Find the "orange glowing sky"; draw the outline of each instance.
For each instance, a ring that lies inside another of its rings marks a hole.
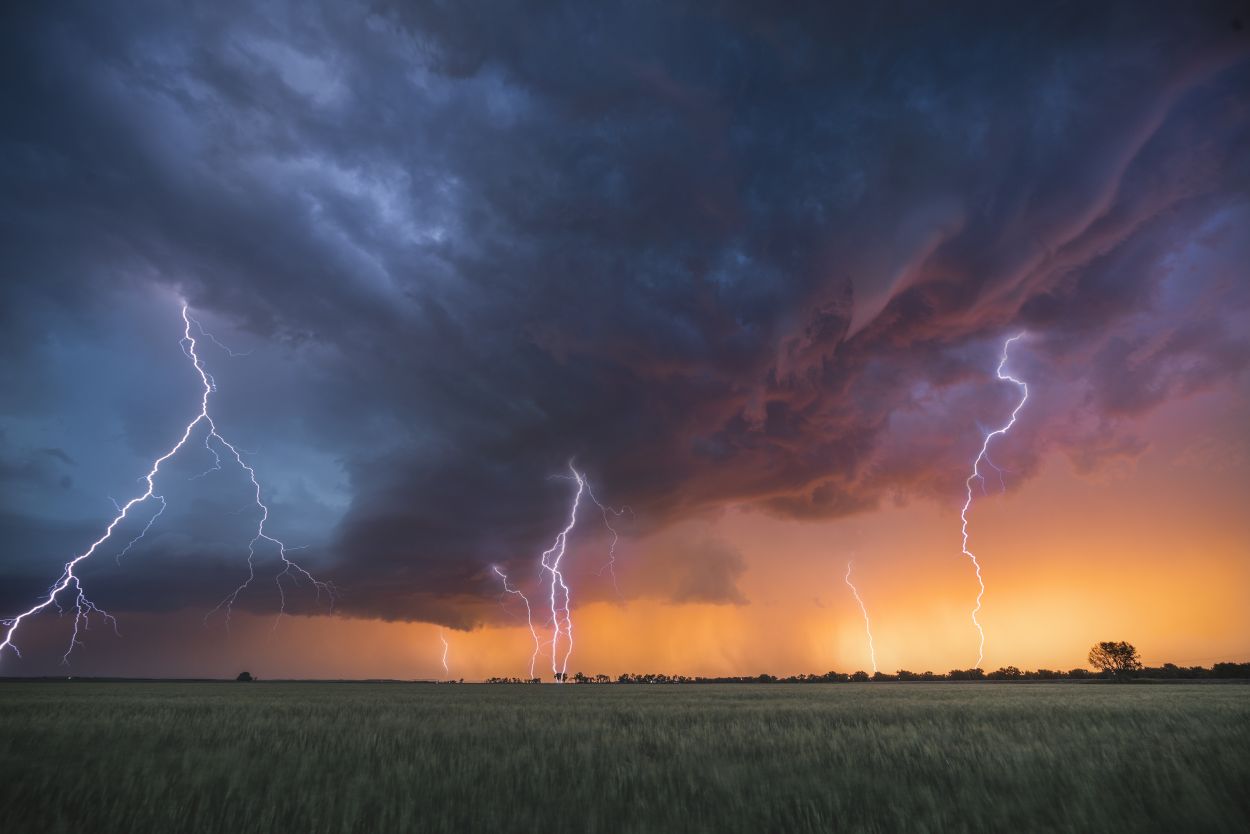
[[[1250,538],[1250,457],[1241,427],[1250,423],[1244,388],[1170,404],[1141,425],[1152,446],[1138,458],[1114,463],[1091,476],[1077,476],[1063,458],[1049,458],[1039,475],[1018,488],[976,503],[973,532],[988,586],[983,617],[987,637],[985,669],[1006,665],[1068,669],[1082,665],[1088,645],[1100,639],[1130,639],[1149,663],[1205,664],[1250,656],[1250,560],[1246,549]],[[693,541],[704,535],[735,543],[747,561],[738,585],[747,601],[742,605],[676,604],[655,601],[591,602],[575,609],[576,649],[569,669],[593,674],[632,671],[711,675],[869,670],[863,622],[842,577],[847,559],[855,559],[855,578],[871,614],[880,670],[942,671],[970,666],[976,658],[976,636],[967,617],[976,586],[958,547],[958,495],[947,507],[920,501],[826,524],[786,521],[731,507],[712,519],[681,524],[622,546],[619,580],[627,593],[638,561],[670,539]],[[288,617],[275,628],[271,617],[239,615],[230,634],[195,632],[203,612],[180,614],[188,629],[170,628],[167,619],[130,614],[126,653],[108,666],[111,674],[231,675],[244,666],[265,677],[442,678],[438,626],[336,617]],[[486,626],[466,631],[446,630],[452,677],[526,675],[532,643],[524,626],[514,627]],[[590,544],[568,558],[600,559]],[[549,659],[540,657],[539,673],[549,672]]]

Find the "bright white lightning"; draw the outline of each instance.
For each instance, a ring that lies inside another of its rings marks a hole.
[[[443,649],[441,659],[445,674],[449,674],[448,658],[449,644],[445,637],[443,630],[439,629],[439,638],[442,643]]]
[[[848,561],[847,569],[844,579],[845,584],[849,586],[860,609],[864,620],[871,662],[874,674],[877,674],[878,669],[868,611],[856,587],[851,581],[852,562]]]
[[[73,631],[68,649],[63,658],[66,662],[75,645],[80,645],[79,632],[88,628],[90,614],[97,614],[116,626],[116,620],[86,597],[75,569],[111,538],[117,527],[127,519],[132,509],[154,497],[161,501],[162,506],[140,533],[117,556],[124,555],[147,531],[165,509],[164,499],[155,493],[155,479],[164,463],[174,457],[186,444],[198,426],[207,425],[205,444],[217,462],[214,468],[220,468],[220,458],[212,442],[227,450],[247,473],[255,489],[254,501],[261,511],[256,534],[249,546],[249,578],[217,608],[226,607],[228,618],[230,605],[255,576],[253,561],[255,546],[262,539],[277,545],[284,568],[275,577],[282,603],[281,608],[285,612],[285,591],[282,584],[283,576],[297,581],[301,575],[311,581],[319,596],[323,590],[333,599],[333,587],[318,580],[286,556],[287,548],[282,542],[266,533],[265,526],[270,511],[261,499],[261,488],[254,471],[242,458],[239,451],[220,434],[209,412],[209,398],[216,389],[215,381],[205,368],[196,350],[197,343],[192,333],[193,324],[202,335],[216,342],[188,312],[185,304],[180,311],[185,326],[180,346],[195,368],[202,386],[199,411],[186,426],[175,444],[154,461],[150,469],[140,480],[147,485],[143,492],[117,507],[117,512],[101,536],[65,564],[61,575],[39,602],[14,617],[0,621],[4,634],[0,646],[0,657],[8,647],[21,657],[14,638],[24,621],[50,607],[61,608],[57,598],[72,586],[74,590],[75,617]]]
[[[1018,415],[1028,398],[1028,387],[1026,383],[1003,371],[1008,360],[1010,346],[1025,334],[1021,333],[1007,339],[1004,344],[1000,361],[995,373],[999,380],[1010,382],[1020,387],[1021,397],[1005,425],[986,434],[978,455],[974,461],[972,472],[966,482],[966,500],[961,510],[962,551],[970,560],[975,569],[975,573],[979,588],[971,618],[979,634],[979,648],[977,668],[981,666],[984,656],[985,632],[977,616],[981,609],[985,588],[980,564],[976,556],[969,548],[968,514],[973,502],[973,482],[980,482],[984,490],[984,478],[980,470],[982,461],[999,471],[988,459],[989,445],[994,438],[1006,434],[1015,423]]]
[[[560,567],[567,548],[568,537],[575,526],[582,495],[585,490],[586,480],[573,466],[570,461],[569,468],[578,485],[573,501],[567,525],[557,536],[551,547],[544,551],[541,558],[541,567],[551,575],[550,586],[550,604],[553,631],[550,645],[553,675],[558,682],[563,682],[569,659],[574,648],[573,629],[571,614],[571,593]],[[559,656],[559,644],[562,633],[567,644],[563,656]]]
[[[618,510],[601,503],[594,495],[588,478],[576,470],[572,462],[568,465],[572,476],[553,476],[575,481],[577,485],[566,526],[559,533],[550,547],[541,554],[540,568],[542,577],[550,576],[549,597],[552,633],[551,640],[545,641],[540,638],[533,620],[533,610],[529,599],[521,590],[510,585],[506,574],[497,566],[491,567],[503,583],[504,591],[519,597],[526,605],[526,620],[534,641],[534,648],[530,663],[530,679],[535,678],[534,671],[538,657],[546,645],[551,657],[553,674],[558,682],[563,682],[574,646],[570,589],[561,568],[561,563],[567,549],[568,538],[576,525],[578,512],[585,494],[601,510],[605,526],[611,534],[608,560],[601,570],[608,570],[619,595],[615,571],[615,557],[619,534],[612,524],[611,519],[632,511],[627,507]],[[561,640],[565,648],[561,655]]]

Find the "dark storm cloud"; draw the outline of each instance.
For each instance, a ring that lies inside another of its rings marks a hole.
[[[528,565],[565,513],[569,483],[546,478],[575,457],[606,500],[634,507],[639,533],[737,501],[800,520],[838,517],[918,495],[948,499],[958,488],[978,426],[1009,409],[1011,393],[989,383],[1003,334],[1027,329],[1017,365],[1050,396],[1033,411],[1028,442],[1011,446],[1022,478],[1054,447],[1084,467],[1143,448],[1127,420],[1168,399],[1219,386],[1246,366],[1247,281],[1234,255],[1248,230],[1250,45],[1225,4],[1101,4],[1022,9],[1017,3],[927,11],[921,3],[876,13],[811,3],[774,18],[746,4],[548,4],[524,12],[493,4],[262,5],[8,10],[3,57],[3,380],[25,394],[5,406],[4,477],[46,478],[65,462],[21,463],[30,426],[56,411],[36,373],[70,325],[88,350],[134,322],[125,301],[166,290],[261,347],[231,372],[256,376],[237,421],[257,445],[288,444],[295,474],[301,448],[347,474],[342,500],[293,475],[282,507],[308,529],[332,519],[312,555],[339,584],[348,613],[469,625],[490,613],[498,588],[491,563]],[[656,564],[656,587],[675,600],[739,602],[740,556],[694,549]],[[125,436],[138,455],[173,419],[163,405],[127,415]],[[147,607],[155,590],[188,581],[165,573],[119,604]]]

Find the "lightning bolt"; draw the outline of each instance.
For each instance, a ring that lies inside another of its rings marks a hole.
[[[983,461],[1001,475],[1001,471],[989,461],[988,452],[990,444],[995,437],[1005,435],[1015,423],[1018,415],[1028,399],[1028,387],[1026,383],[1004,372],[1011,345],[1025,335],[1021,333],[1007,339],[1004,343],[1001,358],[995,373],[999,380],[1013,383],[1021,389],[1021,399],[1011,413],[1005,425],[986,434],[979,452],[973,463],[972,471],[966,482],[966,500],[961,510],[962,553],[968,557],[974,567],[979,589],[971,618],[979,634],[979,649],[977,668],[982,665],[984,654],[985,632],[977,616],[981,609],[985,589],[980,562],[969,548],[968,514],[973,502],[973,482],[980,482],[984,491],[984,478],[979,468]]]
[[[219,340],[210,332],[204,329],[200,323],[192,318],[192,322],[196,327],[200,334],[210,341],[229,356],[231,358],[244,358],[251,355],[252,351],[240,352],[236,352]]]
[[[552,638],[550,643],[553,675],[558,682],[563,682],[569,658],[574,648],[573,629],[571,614],[571,593],[560,567],[567,548],[568,537],[576,525],[577,514],[587,481],[569,462],[569,469],[577,485],[566,527],[559,533],[550,547],[542,553],[541,567],[550,574],[550,608],[552,616]],[[561,634],[565,637],[566,646],[562,659],[558,654]]]
[[[529,677],[532,681],[535,676],[535,668],[538,656],[541,650],[541,640],[534,625],[532,608],[529,599],[521,590],[510,587],[507,576],[498,566],[492,566],[493,571],[501,578],[505,592],[518,596],[524,602],[526,609],[526,620],[534,642],[534,648],[529,667]]]
[[[239,465],[247,474],[254,491],[253,495],[255,504],[261,511],[258,521],[256,534],[249,542],[247,559],[249,576],[219,603],[205,618],[205,623],[215,613],[224,609],[226,623],[229,624],[233,605],[241,594],[249,587],[256,577],[255,564],[256,548],[259,542],[265,541],[275,545],[283,568],[273,577],[279,593],[280,605],[278,617],[275,621],[274,628],[285,613],[286,601],[286,589],[282,582],[285,577],[298,586],[302,577],[310,582],[316,593],[316,598],[320,600],[322,593],[326,594],[332,607],[335,594],[333,586],[317,579],[308,571],[288,557],[288,551],[297,548],[290,548],[282,541],[266,532],[265,526],[270,514],[269,507],[262,501],[260,484],[252,467],[246,463],[237,448],[220,436],[210,419],[211,437],[217,440],[234,458]]]
[[[163,496],[157,495],[151,496],[160,502],[160,508],[149,520],[142,530],[133,538],[124,547],[115,557],[115,562],[120,565],[122,559],[138,541],[142,539],[163,513],[167,506]]]
[[[844,577],[845,584],[849,586],[860,609],[864,620],[870,654],[871,662],[874,674],[877,673],[878,669],[873,638],[870,625],[869,615],[865,605],[856,587],[851,580],[852,562],[848,561],[846,573]]]
[[[571,505],[567,524],[557,535],[551,546],[542,552],[540,560],[540,581],[549,576],[548,594],[551,616],[549,622],[552,629],[551,639],[546,641],[541,638],[534,624],[532,606],[528,597],[520,589],[510,585],[506,574],[496,565],[491,568],[500,577],[505,592],[519,597],[526,606],[526,621],[534,641],[534,648],[530,663],[530,679],[535,678],[534,671],[539,656],[546,646],[550,654],[553,674],[557,682],[563,682],[574,646],[571,610],[571,592],[560,565],[567,550],[568,538],[576,526],[578,513],[584,495],[600,509],[606,527],[611,534],[608,560],[599,571],[607,570],[612,574],[614,588],[620,593],[616,580],[615,567],[616,547],[619,541],[619,534],[611,520],[631,511],[627,506],[618,510],[604,504],[595,497],[588,478],[577,470],[571,460],[568,466],[571,475],[552,476],[575,481],[577,486]],[[562,639],[564,644],[563,655],[560,651]]]
[[[618,519],[627,513],[632,516],[633,510],[627,506],[617,509],[604,504],[595,496],[589,480],[585,480],[586,492],[591,501],[600,509],[603,519],[604,525],[611,535],[608,558],[597,574],[601,575],[605,570],[609,573],[615,591],[618,597],[623,599],[620,589],[615,569],[616,563],[616,550],[620,537],[618,532],[612,523],[613,518]]]
[[[62,661],[67,662],[74,647],[81,644],[79,631],[89,629],[91,614],[98,615],[116,627],[116,618],[94,604],[86,595],[76,569],[110,539],[120,524],[128,519],[132,509],[154,498],[160,501],[161,507],[139,534],[127,544],[117,556],[118,560],[143,536],[165,509],[165,499],[156,493],[155,480],[165,462],[177,455],[200,425],[207,426],[204,444],[214,456],[216,469],[220,469],[220,457],[213,443],[228,451],[248,475],[255,490],[255,503],[261,511],[256,534],[249,546],[249,578],[214,611],[225,605],[229,616],[229,606],[256,575],[253,561],[256,543],[263,540],[276,544],[284,567],[276,577],[284,613],[285,609],[285,591],[281,582],[285,576],[297,582],[301,576],[313,583],[319,597],[324,590],[333,599],[333,588],[287,558],[285,544],[265,532],[270,509],[261,501],[261,488],[255,472],[244,460],[238,450],[221,435],[209,412],[210,395],[216,391],[216,382],[202,363],[192,331],[193,324],[200,334],[219,344],[189,313],[185,303],[180,310],[184,325],[183,336],[179,343],[183,352],[190,360],[200,379],[202,387],[199,411],[185,427],[178,441],[154,461],[146,474],[139,480],[147,486],[142,492],[121,505],[113,501],[118,510],[101,535],[89,547],[66,562],[60,576],[39,602],[14,617],[0,620],[5,635],[0,643],[0,657],[6,648],[21,656],[14,639],[23,622],[50,607],[62,608],[58,599],[72,587],[75,616],[72,637]]]
[[[441,659],[445,674],[449,674],[448,658],[449,644],[445,637],[443,630],[440,627],[439,634],[439,638],[443,646],[443,650]]]

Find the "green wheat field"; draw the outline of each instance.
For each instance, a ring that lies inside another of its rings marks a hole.
[[[0,683],[0,830],[7,832],[426,832],[439,831],[593,832],[1118,831],[1250,831],[1250,685],[904,684],[620,686],[509,686],[378,683],[9,683]]]

